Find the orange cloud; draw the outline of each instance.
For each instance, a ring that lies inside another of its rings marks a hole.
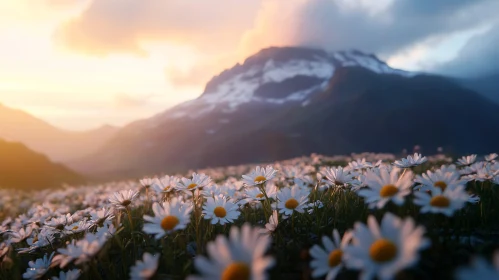
[[[142,46],[142,42],[153,41],[163,41],[174,43],[193,45],[205,52],[210,53],[233,49],[239,42],[240,34],[250,27],[260,4],[259,1],[245,1],[219,0],[215,3],[207,1],[189,0],[150,0],[146,1],[126,0],[112,0],[100,1],[94,0],[80,16],[62,24],[56,32],[57,41],[74,50],[93,54],[104,55],[117,52],[126,52],[142,55],[146,52]]]

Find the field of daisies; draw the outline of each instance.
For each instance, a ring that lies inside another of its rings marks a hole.
[[[424,157],[418,153],[398,160],[394,155],[365,153],[348,156],[329,157],[314,155],[275,163],[264,167],[250,165],[192,171],[187,174],[170,174],[133,181],[25,192],[13,190],[0,190],[0,279],[103,279],[221,279],[225,280],[270,279],[499,279],[499,165],[496,154],[481,156],[475,155],[454,159],[441,155]]]

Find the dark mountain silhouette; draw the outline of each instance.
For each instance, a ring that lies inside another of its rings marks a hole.
[[[84,182],[84,178],[61,164],[56,164],[52,162],[45,156],[29,149],[24,145],[20,143],[8,142],[0,139],[0,188],[6,188],[27,189],[25,190],[36,189],[58,187],[64,184],[80,184]]]
[[[499,105],[445,77],[407,72],[391,68],[374,56],[357,51],[328,52],[303,48],[268,48],[213,78],[207,85],[204,93],[199,98],[179,105],[152,118],[133,123],[119,131],[116,137],[95,154],[70,165],[79,171],[104,177],[130,177],[161,172],[185,171],[189,169],[255,162],[268,162],[312,153],[333,154],[348,154],[354,152],[397,152],[420,145],[423,152],[434,153],[438,146],[456,154],[493,152],[498,150]]]

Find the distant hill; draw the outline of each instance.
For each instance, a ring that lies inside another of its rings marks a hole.
[[[458,154],[495,152],[499,150],[499,118],[499,106],[476,92],[466,88],[447,77],[402,71],[390,67],[373,55],[354,50],[331,52],[315,49],[288,47],[284,48],[267,48],[214,77],[207,85],[203,94],[197,99],[183,103],[151,118],[133,123],[125,127],[98,152],[80,161],[70,163],[72,168],[86,174],[114,177],[140,176],[153,173],[184,171],[190,169],[248,163],[266,162],[310,154],[315,152],[328,155],[364,152],[386,152],[397,153],[420,144],[422,153],[434,153],[439,146],[447,152]]]
[[[455,79],[458,83],[465,87],[475,91],[483,95],[489,99],[499,104],[499,73],[494,73],[496,74],[491,74],[483,77],[477,78],[467,78]]]
[[[25,145],[18,143],[8,142],[0,139],[0,188],[34,189],[58,187],[65,183],[70,184],[81,184],[85,182],[84,178],[61,164],[56,164],[52,162],[45,156],[28,149]]]
[[[86,156],[98,150],[105,143],[113,137],[118,128],[110,126],[104,126],[98,129],[82,132],[74,132],[62,130],[55,127],[23,111],[10,108],[0,104],[0,138],[15,142],[21,142],[31,149],[44,154],[48,156],[51,160],[59,162],[65,162]]]

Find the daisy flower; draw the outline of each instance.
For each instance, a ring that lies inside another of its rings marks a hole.
[[[414,156],[409,155],[409,156],[393,163],[393,165],[399,168],[408,168],[420,165],[427,161],[427,158],[422,156],[421,154],[415,153]]]
[[[434,172],[429,170],[421,175],[416,175],[414,182],[421,184],[415,187],[423,191],[428,191],[434,188],[439,188],[443,191],[448,188],[453,189],[464,184],[464,183],[460,178],[460,174],[454,170],[452,171],[446,171],[446,169],[439,169]]]
[[[363,183],[368,188],[361,189],[357,192],[359,196],[364,197],[366,202],[370,208],[382,208],[390,201],[398,205],[403,205],[405,196],[411,193],[412,179],[413,174],[410,170],[406,170],[401,177],[399,174],[400,169],[395,168],[390,171],[386,168],[379,168],[379,173],[374,171],[368,171],[365,175]]]
[[[193,173],[192,177],[191,179],[185,178],[183,178],[179,181],[178,181],[176,185],[176,189],[182,191],[189,193],[197,189],[202,188],[206,186],[211,183],[211,178],[205,174],[201,174]]]
[[[439,188],[434,188],[431,190],[431,194],[421,191],[413,193],[415,194],[414,204],[418,205],[422,207],[420,211],[422,213],[441,213],[447,216],[452,216],[455,211],[460,209],[464,207],[465,203],[469,201],[470,197],[465,191],[463,186],[459,186],[452,189],[448,188],[443,191]]]
[[[190,221],[190,216],[193,206],[182,202],[177,198],[175,196],[171,201],[162,203],[162,206],[157,202],[153,204],[152,208],[155,216],[153,217],[146,215],[143,217],[146,222],[143,227],[143,232],[150,234],[154,234],[156,239],[160,239],[165,235],[175,231],[185,229]]]
[[[187,280],[213,280],[211,279],[243,280],[258,279],[263,280],[268,279],[267,270],[274,265],[275,261],[271,256],[264,256],[270,244],[271,240],[269,236],[260,234],[260,228],[253,228],[248,224],[244,224],[241,229],[234,226],[230,229],[229,239],[223,235],[218,235],[215,241],[209,242],[207,246],[207,251],[209,258],[202,256],[197,256],[194,262],[196,268],[200,275],[196,276],[189,276]]]
[[[272,216],[269,217],[269,222],[265,224],[265,229],[262,229],[261,232],[263,234],[271,235],[277,228],[279,222],[278,221],[278,211],[274,210]]]
[[[473,164],[476,160],[477,155],[475,154],[467,156],[465,156],[461,157],[463,158],[458,159],[457,164],[463,166],[467,166]]]
[[[486,161],[490,162],[494,162],[495,160],[498,156],[498,154],[496,153],[492,153],[488,155],[487,155],[484,157]]]
[[[309,197],[309,190],[304,190],[297,186],[294,186],[290,188],[284,188],[280,190],[277,194],[277,198],[278,202],[277,205],[277,209],[279,209],[279,213],[286,215],[291,215],[295,211],[300,213],[304,213]]]
[[[394,278],[395,274],[399,271],[412,266],[418,262],[419,258],[418,251],[426,248],[430,245],[430,241],[423,237],[425,230],[422,226],[416,226],[413,218],[407,218],[403,220],[390,213],[386,213],[383,217],[380,226],[373,215],[368,217],[367,227],[364,223],[357,222],[352,233],[353,240],[353,244],[344,249],[345,255],[344,260],[348,268],[362,270],[361,279],[371,279],[376,276],[381,280]]]
[[[59,277],[52,277],[51,280],[77,280],[79,277],[81,273],[80,270],[76,269],[75,269],[65,272],[61,271],[59,274]]]
[[[257,201],[261,201],[265,200],[265,196],[262,192],[258,187],[249,187],[245,189],[245,193],[247,197],[247,202]],[[273,184],[266,184],[265,192],[269,198],[275,198],[275,197],[277,193],[277,187]]]
[[[223,195],[213,197],[209,197],[206,202],[203,206],[203,213],[205,219],[211,219],[211,223],[214,224],[221,223],[219,224],[223,225],[227,223],[231,223],[239,217],[240,213],[238,209],[239,207],[238,205],[227,200]]]
[[[112,221],[115,217],[114,213],[114,209],[110,208],[106,209],[107,208],[101,208],[103,209],[97,210],[92,209],[89,214],[90,214],[91,218],[90,223],[97,225],[100,227],[102,227],[105,221]]]
[[[14,231],[10,232],[8,232],[9,237],[10,237],[8,241],[11,243],[18,243],[27,240],[31,235],[33,231],[32,227],[30,226],[23,228],[15,232]]]
[[[116,192],[112,195],[114,196],[109,199],[109,201],[116,209],[123,210],[129,207],[130,204],[138,197],[139,193],[138,191],[128,190],[121,190],[123,191]]]
[[[365,158],[361,158],[363,159],[358,159],[354,161],[348,163],[348,170],[352,170],[353,171],[362,169],[371,168],[373,167],[372,163],[368,162],[367,162]]]
[[[84,239],[78,241],[74,240],[65,248],[61,248],[57,250],[60,254],[55,256],[52,260],[52,265],[57,265],[63,268],[73,261],[78,265],[85,263],[95,256],[100,250],[105,243],[106,239],[91,233],[87,233]]]
[[[331,168],[328,168],[324,170],[322,174],[323,174],[326,179],[325,182],[332,186],[345,186],[345,187],[351,184],[355,183],[355,181],[354,177],[349,171],[345,170],[341,167],[335,167]]]
[[[172,192],[176,187],[179,182],[179,180],[177,177],[171,176],[166,175],[158,180],[157,184],[153,185],[153,188],[156,193],[161,194]]]
[[[333,242],[329,237],[325,236],[322,237],[322,243],[324,248],[318,245],[314,245],[310,250],[310,254],[312,258],[310,265],[312,269],[312,277],[316,278],[321,277],[327,274],[326,280],[334,279],[343,267],[343,260],[344,250],[350,241],[352,236],[350,231],[345,233],[342,240],[336,228],[333,232]]]
[[[246,175],[242,175],[243,181],[245,185],[249,186],[253,186],[257,185],[262,184],[272,179],[276,176],[277,172],[273,167],[269,165],[265,168],[258,166],[250,173]]]
[[[472,264],[468,267],[462,267],[457,269],[455,273],[456,279],[461,280],[491,279],[499,279],[499,251],[495,252],[493,260],[493,265],[489,264],[486,260],[481,257],[477,257],[473,259]]]
[[[131,267],[130,275],[130,279],[133,280],[146,280],[151,278],[155,273],[158,267],[158,263],[160,256],[159,254],[153,255],[149,253],[145,252],[143,256],[143,260],[138,260],[135,264],[135,266]]]
[[[33,262],[34,261],[29,261],[28,266],[29,266],[26,271],[23,275],[23,279],[38,279],[44,276],[47,271],[49,270],[52,259],[54,255],[54,251],[49,257],[46,253],[43,258],[38,259]]]
[[[145,188],[147,189],[155,185],[156,185],[157,179],[155,178],[145,178],[140,180],[139,179],[140,184]]]

